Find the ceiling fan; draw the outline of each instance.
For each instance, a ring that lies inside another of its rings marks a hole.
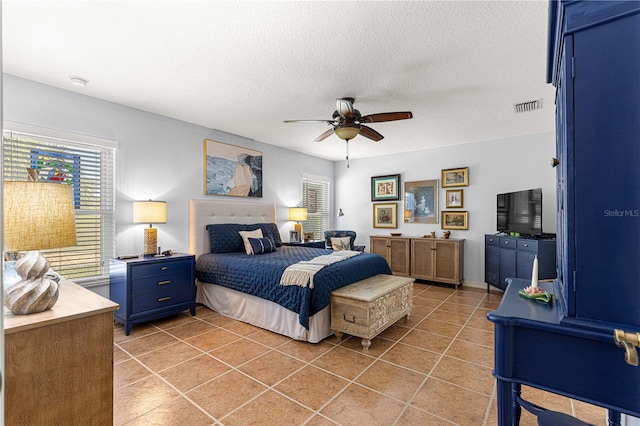
[[[349,167],[348,159],[348,142],[359,134],[376,142],[381,140],[385,137],[375,130],[365,124],[409,119],[413,117],[412,113],[408,111],[402,112],[393,112],[379,113],[362,116],[360,112],[353,107],[354,98],[346,97],[336,99],[336,109],[333,114],[331,120],[285,120],[284,123],[301,122],[322,122],[327,123],[333,127],[326,131],[316,138],[313,142],[319,142],[325,139],[334,133],[341,139],[345,140],[347,144],[347,167]]]

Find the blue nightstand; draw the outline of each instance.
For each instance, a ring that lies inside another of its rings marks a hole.
[[[130,259],[110,259],[110,299],[120,305],[119,309],[114,312],[115,320],[125,325],[125,335],[130,334],[133,323],[145,322],[175,314],[189,309],[191,314],[195,316],[195,256],[178,253],[173,255],[161,257],[147,256],[142,256]]]

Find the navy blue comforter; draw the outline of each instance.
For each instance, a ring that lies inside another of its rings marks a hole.
[[[258,255],[247,255],[242,252],[204,254],[197,259],[197,277],[200,282],[209,282],[227,287],[271,301],[299,314],[299,323],[309,329],[309,317],[323,309],[330,304],[330,291],[378,274],[392,274],[385,258],[375,254],[365,253],[327,266],[317,272],[314,278],[314,289],[294,285],[284,286],[280,285],[280,279],[287,266],[303,260],[309,260],[318,256],[331,253],[331,250],[302,247],[282,246],[275,252]]]

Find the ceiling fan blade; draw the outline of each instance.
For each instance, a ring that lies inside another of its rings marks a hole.
[[[368,123],[383,122],[401,120],[405,119],[409,119],[413,117],[412,113],[408,111],[404,112],[392,112],[372,114],[361,117],[359,120],[360,123]]]
[[[373,129],[367,126],[361,125],[360,131],[360,135],[364,136],[368,138],[377,142],[384,138],[385,137]]]
[[[334,133],[334,129],[332,128],[323,133],[314,140],[314,142],[319,142],[325,139]]]
[[[334,120],[312,119],[308,119],[306,120],[285,120],[282,122],[286,123],[305,122],[324,122],[332,124],[336,123],[335,122]]]
[[[349,118],[353,117],[354,111],[353,105],[354,99],[352,98],[337,98],[336,101],[336,109],[340,116],[344,118]]]

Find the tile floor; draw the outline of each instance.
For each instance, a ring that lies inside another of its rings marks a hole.
[[[114,366],[114,425],[121,425],[375,425],[496,425],[495,381],[491,374],[493,363],[493,324],[486,319],[486,314],[498,306],[501,294],[474,288],[455,289],[416,282],[414,286],[414,308],[408,321],[402,319],[373,340],[369,350],[363,352],[359,338],[349,337],[338,343],[334,335],[317,344],[300,342],[225,317],[199,305],[195,318],[185,313],[148,324],[135,324],[130,336],[125,336],[122,325],[115,325]],[[523,394],[527,399],[553,409],[571,414],[596,425],[605,425],[606,410],[566,398],[525,387]],[[521,426],[536,425],[535,418],[524,411]]]

